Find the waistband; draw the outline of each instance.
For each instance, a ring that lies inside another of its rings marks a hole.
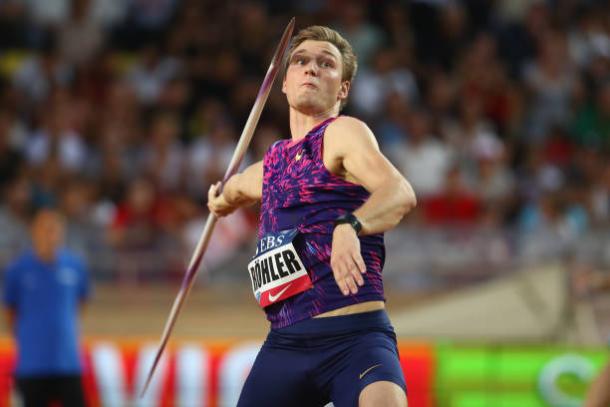
[[[270,329],[272,333],[295,335],[304,334],[333,334],[356,331],[367,330],[376,328],[389,329],[393,329],[385,309],[359,313],[342,316],[338,316],[306,319],[286,327]]]

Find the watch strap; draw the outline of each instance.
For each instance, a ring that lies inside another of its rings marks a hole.
[[[358,235],[362,229],[362,225],[361,223],[356,216],[351,213],[346,214],[342,215],[335,219],[334,224],[336,226],[340,224],[350,224],[356,232]]]

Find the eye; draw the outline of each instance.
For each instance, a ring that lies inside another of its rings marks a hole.
[[[306,63],[307,62],[305,57],[301,56],[296,56],[295,58],[294,56],[292,63],[296,65],[302,65]]]
[[[330,68],[334,67],[334,63],[330,60],[323,60],[320,62],[320,66],[324,68]]]

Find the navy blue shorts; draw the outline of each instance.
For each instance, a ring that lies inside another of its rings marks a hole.
[[[332,401],[335,407],[357,407],[360,393],[368,384],[379,381],[389,381],[397,384],[406,391],[406,386],[400,363],[394,330],[384,310],[344,316],[308,319],[285,328],[271,330],[260,351],[245,383],[237,407],[323,406]]]

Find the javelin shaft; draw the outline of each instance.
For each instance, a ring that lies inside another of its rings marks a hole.
[[[280,68],[281,64],[295,25],[295,19],[292,18],[285,30],[256,98],[255,102],[250,113],[223,179],[222,185],[233,175],[237,172],[252,138],[259,119]],[[141,393],[142,396],[147,389],[173,330],[174,325],[191,288],[210,240],[214,227],[218,219],[212,212],[208,217],[203,231],[191,259],[187,270],[183,279],[182,284],[173,304],[162,334],[158,350]]]

